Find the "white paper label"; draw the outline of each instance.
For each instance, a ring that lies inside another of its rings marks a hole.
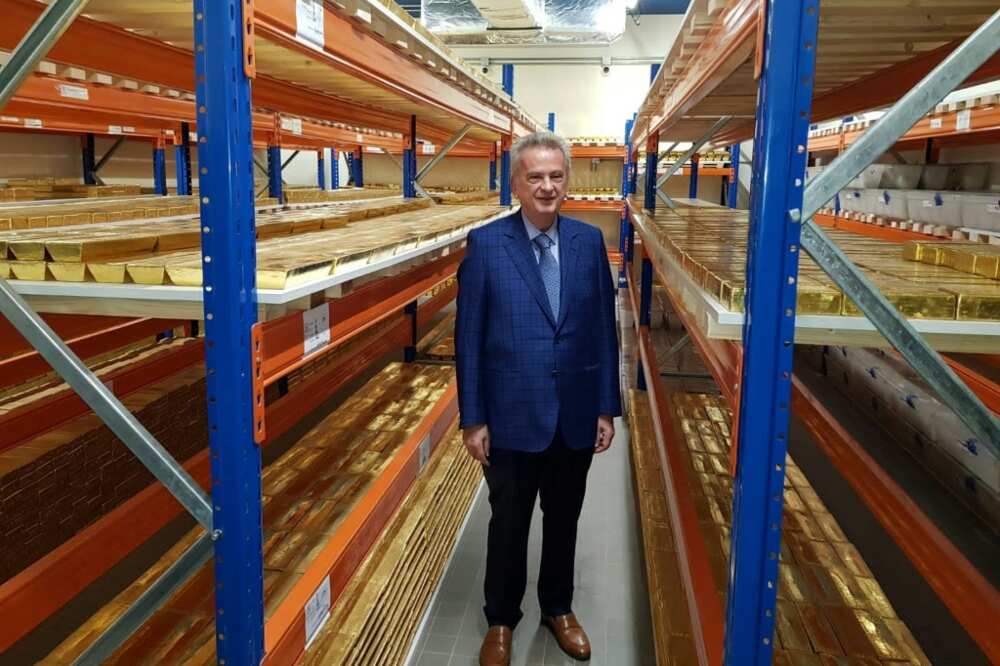
[[[993,204],[987,205],[987,211],[992,214],[1000,214],[1000,203],[996,203],[998,204]]]
[[[34,128],[43,128],[43,123],[41,119],[25,118],[24,121],[24,126]]]
[[[943,127],[943,122],[941,118],[932,118],[930,122],[931,129],[939,129]]]
[[[364,135],[360,133],[356,133],[356,140],[359,144],[364,142]]]
[[[330,615],[331,597],[331,591],[329,578],[327,575],[305,605],[305,619],[306,647],[308,647]]]
[[[330,342],[329,318],[329,311],[327,303],[303,312],[303,325],[304,355],[308,355],[314,351],[324,346]]]
[[[922,202],[922,206],[926,208],[934,207],[934,202],[929,200],[925,200],[923,201]]]
[[[115,135],[122,134],[123,130],[121,126],[113,125],[108,125],[108,134]]]
[[[302,42],[314,48],[322,50],[325,42],[324,31],[324,13],[322,0],[296,0],[296,20],[297,38]]]
[[[422,154],[428,155],[435,154],[436,150],[436,145],[428,143],[424,143],[422,146]]]
[[[64,84],[60,84],[58,87],[59,94],[63,97],[72,99],[85,100],[89,100],[89,92],[87,88],[79,86]]]
[[[956,117],[956,131],[969,131],[971,126],[971,111],[969,108],[958,113]]]
[[[418,450],[418,469],[422,471],[429,460],[431,451],[430,442],[430,433],[421,440]]]
[[[289,131],[296,135],[302,135],[302,120],[298,118],[281,118],[281,126],[283,130]]]
[[[9,116],[0,116],[0,122],[11,123],[17,123],[21,120],[17,117]]]
[[[127,134],[130,133],[135,133],[135,127],[131,126],[122,126],[122,132]]]

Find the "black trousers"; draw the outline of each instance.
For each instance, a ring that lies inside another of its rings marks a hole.
[[[543,616],[556,616],[571,612],[572,605],[577,526],[585,494],[587,476],[593,456],[593,448],[577,451],[568,448],[557,428],[557,436],[545,451],[534,453],[506,450],[492,450],[489,457],[490,465],[484,468],[492,513],[489,525],[486,573],[484,586],[485,602],[484,612],[489,625],[504,625],[513,629],[522,618],[521,605],[527,582],[527,554],[530,526],[536,498],[540,496],[543,519],[543,543],[538,585],[538,599]]]

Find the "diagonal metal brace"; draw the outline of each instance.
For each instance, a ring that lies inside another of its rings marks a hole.
[[[903,356],[914,369],[995,455],[1000,455],[1000,426],[994,415],[862,273],[812,220],[812,216],[875,159],[889,150],[903,134],[996,52],[1000,46],[1000,11],[998,11],[906,95],[856,142],[808,185],[804,193],[803,211],[790,211],[791,217],[806,220],[801,236],[801,244],[821,267],[872,322],[876,328]]]
[[[678,171],[687,162],[723,127],[731,120],[731,116],[721,116],[713,125],[710,130],[697,141],[692,146],[687,152],[674,162],[660,178],[656,182],[657,189]]]
[[[458,131],[442,148],[433,158],[420,169],[418,171],[414,178],[414,182],[419,182],[446,156],[448,152],[458,144],[472,128],[473,124],[466,124],[463,128]]]
[[[657,157],[657,162],[662,160],[669,155],[678,144],[680,142],[674,142],[667,148],[659,153]]]
[[[677,206],[670,196],[665,193],[661,190],[657,188],[655,192],[656,196],[667,205],[670,209],[675,210]]]
[[[663,361],[672,357],[690,343],[690,338],[687,332],[673,345],[670,347],[662,357]]]
[[[45,56],[83,9],[87,0],[54,0],[42,13],[29,31],[14,49],[8,62],[0,71],[0,110],[9,101],[26,77],[30,75],[36,66]]]
[[[118,399],[83,363],[30,307],[5,279],[0,278],[0,312],[37,351],[109,428],[178,500],[207,531],[212,532],[213,521],[212,506],[206,494],[188,473],[123,405]]]
[[[210,534],[205,534],[193,544],[160,576],[142,593],[140,597],[111,624],[74,662],[74,666],[98,666],[103,663],[141,627],[204,563],[208,561],[213,551],[213,541]]]

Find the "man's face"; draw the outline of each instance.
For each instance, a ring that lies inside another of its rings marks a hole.
[[[538,221],[555,216],[558,212],[566,192],[568,175],[561,150],[542,147],[535,147],[524,150],[520,157],[520,165],[512,180],[512,190],[531,219]]]

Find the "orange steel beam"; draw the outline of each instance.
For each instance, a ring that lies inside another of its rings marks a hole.
[[[1000,387],[995,382],[963,364],[959,361],[947,355],[941,355],[944,359],[977,396],[995,413],[1000,414]]]
[[[965,140],[979,145],[989,142],[990,137],[1000,139],[1000,105],[988,105],[938,114],[932,113],[918,121],[896,144],[896,148],[922,147],[922,142],[933,138],[937,144],[944,140]],[[861,131],[844,131],[837,134],[811,138],[809,144],[809,151],[838,149],[842,150],[856,141],[865,133]]]
[[[48,53],[47,59],[149,82],[190,92],[194,90],[194,60],[190,51],[129,32],[110,24],[82,17],[76,19]],[[253,106],[309,117],[346,123],[362,127],[405,133],[409,128],[409,116],[354,102],[305,88],[257,73],[253,87]],[[4,15],[0,25],[0,49],[13,50],[47,6],[34,0],[4,0]],[[442,142],[451,137],[451,132],[422,123],[419,134],[435,132]]]
[[[182,325],[184,321],[141,318],[123,322],[113,321],[108,327],[92,331],[64,341],[77,356],[83,359],[107,352]],[[25,381],[37,375],[48,372],[51,368],[38,352],[31,350],[7,359],[0,360],[0,388],[14,385]]]
[[[713,574],[711,570],[687,473],[679,452],[681,441],[669,409],[669,396],[659,375],[659,367],[652,344],[648,327],[639,325],[636,293],[630,267],[626,267],[628,288],[641,363],[646,380],[649,403],[669,508],[671,527],[677,546],[676,552],[687,601],[694,640],[699,662],[703,666],[716,666],[721,664],[725,621]]]
[[[464,251],[455,252],[398,275],[384,278],[368,284],[345,296],[327,301],[330,342],[324,347],[329,349],[362,332],[400,309],[441,282],[455,275],[459,263],[464,255]],[[261,384],[266,387],[282,376],[313,360],[320,352],[304,356],[303,312],[296,312],[284,317],[255,325],[261,344],[260,350]]]
[[[624,159],[626,155],[626,147],[623,145],[605,145],[601,146],[579,145],[571,145],[571,154],[573,158],[589,158],[612,159]]]
[[[4,631],[0,633],[0,654],[30,632],[172,520],[183,513],[183,509],[161,483],[154,483],[98,521],[0,586],[0,616],[5,618]],[[352,354],[318,373],[300,387],[268,407],[270,433],[264,444],[270,444],[357,376],[370,364],[409,343],[410,319],[400,313],[396,324],[369,337],[363,345],[355,348]],[[201,486],[207,488],[209,481],[209,460],[207,450],[192,457],[184,466]],[[422,307],[429,310],[433,305],[429,303]]]
[[[826,214],[816,214],[814,218],[818,225],[837,229],[873,238],[898,242],[903,242],[909,240],[928,240],[928,235],[885,226],[880,226],[842,218]]]
[[[429,323],[438,312],[457,297],[458,289],[457,281],[432,297],[424,304],[418,306],[417,317],[418,326],[423,326]]]
[[[458,413],[457,384],[453,381],[444,394],[416,428],[336,530],[312,563],[265,624],[265,665],[272,666],[297,664],[305,650],[305,606],[320,585],[329,579],[331,606],[337,600],[420,473],[421,448],[427,440],[432,451],[437,447]]]
[[[594,200],[567,198],[562,205],[562,210],[571,212],[578,211],[603,211],[616,212],[620,214],[624,206],[624,201],[620,199],[604,200]]]
[[[1000,635],[995,628],[1000,613],[1000,594],[964,556],[864,449],[841,425],[798,378],[793,376],[793,409],[826,454],[910,561],[980,648],[991,663],[1000,663]]]
[[[733,171],[731,167],[699,167],[699,176],[714,176],[733,177]],[[691,167],[682,167],[682,175],[691,176]]]
[[[0,451],[8,450],[29,439],[52,429],[69,420],[90,412],[89,408],[75,392],[69,388],[20,408],[0,414]],[[203,357],[203,347],[201,341],[180,346],[176,349],[159,355],[144,362],[120,369],[107,375],[102,381],[119,397],[124,397],[167,376],[201,361]]]
[[[133,321],[133,318],[123,317],[73,315],[45,313],[41,315],[43,319],[61,339],[75,338]],[[34,350],[30,343],[22,337],[12,325],[4,318],[0,318],[0,358],[5,359],[21,353]]]
[[[296,36],[296,6],[283,0],[255,0],[254,9],[255,32],[258,39],[264,39],[291,51],[295,51],[359,79],[367,81],[428,108],[438,109],[475,125],[503,134],[512,132],[512,119],[506,114],[495,109],[455,86],[446,82],[405,54],[390,47],[373,35],[361,30],[347,18],[325,7],[323,13],[325,45],[322,51],[302,43]]]

